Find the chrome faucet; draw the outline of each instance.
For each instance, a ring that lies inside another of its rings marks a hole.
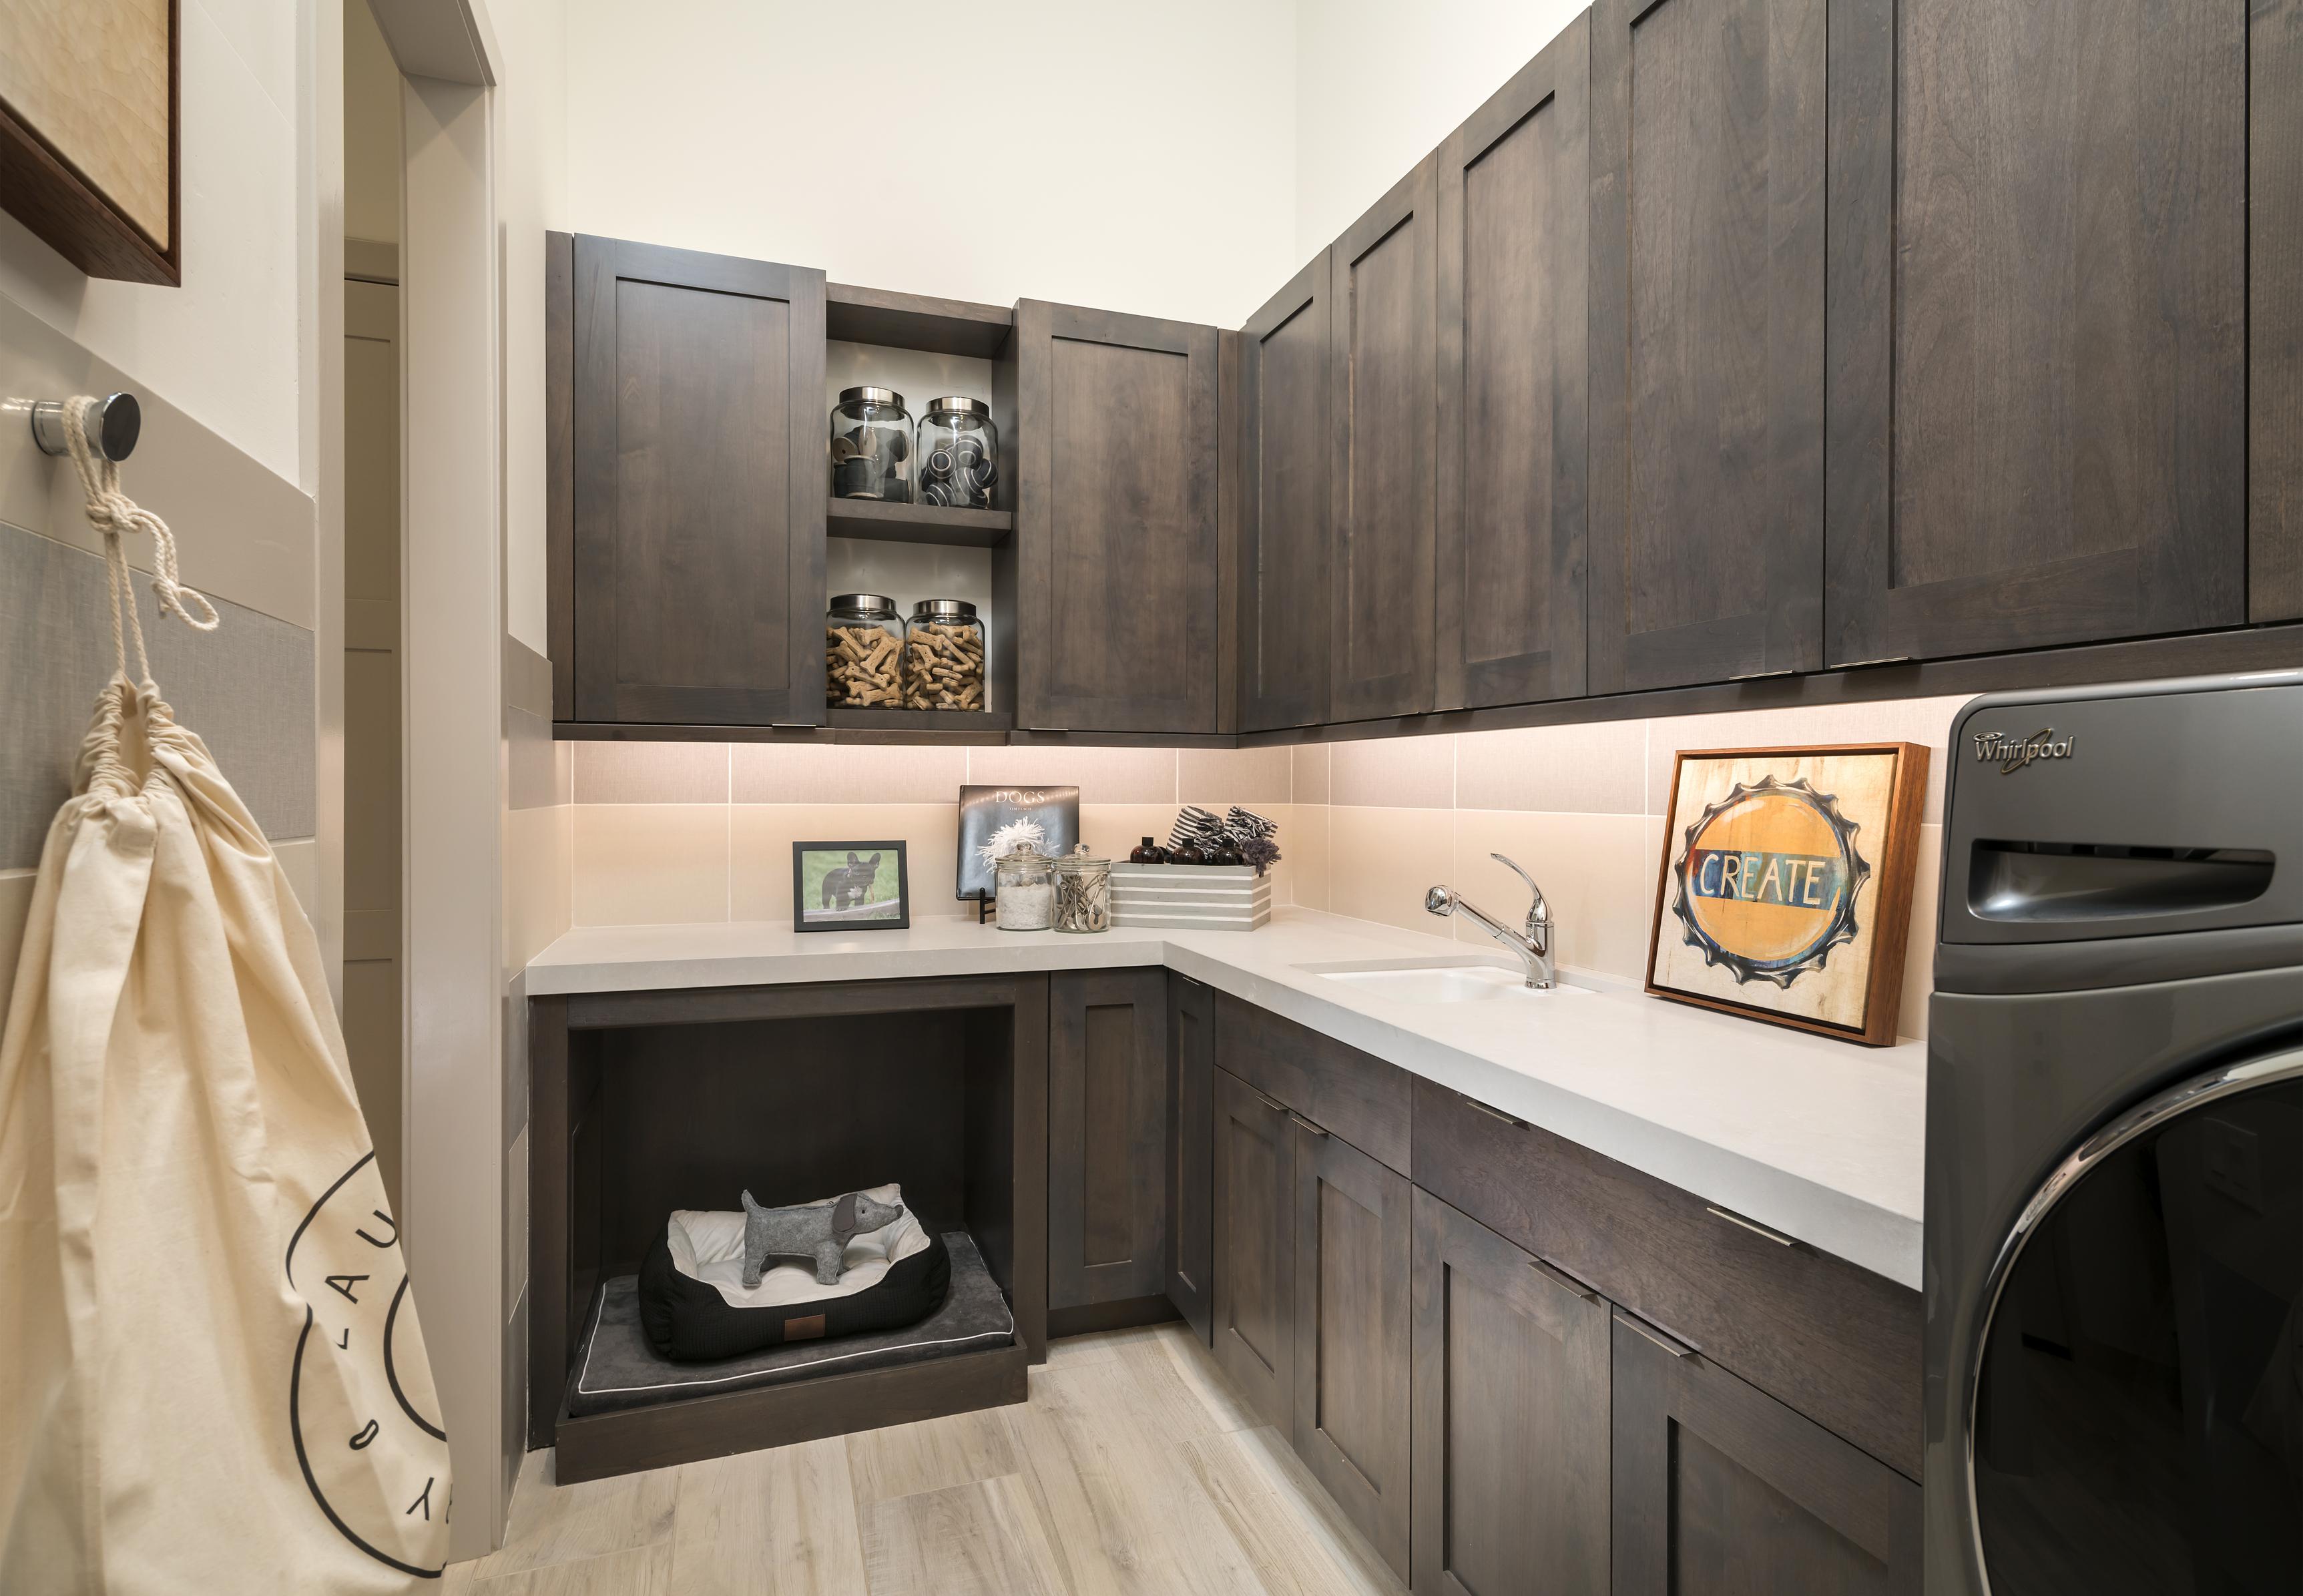
[[[1472,921],[1505,947],[1520,956],[1526,967],[1526,986],[1540,991],[1554,988],[1556,971],[1551,942],[1556,927],[1549,915],[1546,897],[1527,872],[1505,855],[1495,853],[1489,857],[1516,873],[1529,886],[1532,898],[1523,933],[1513,931],[1443,884],[1430,887],[1426,899],[1426,912],[1443,917],[1456,914]]]

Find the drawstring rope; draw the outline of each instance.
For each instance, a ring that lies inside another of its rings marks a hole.
[[[150,684],[151,674],[122,538],[125,533],[148,533],[153,540],[155,573],[153,586],[162,613],[172,613],[198,632],[216,630],[220,618],[207,597],[178,582],[174,537],[164,521],[122,493],[118,462],[96,455],[87,438],[85,413],[93,400],[77,395],[63,406],[67,446],[83,486],[87,519],[105,538],[111,627],[117,666],[122,679],[128,676],[128,656],[122,616],[126,615],[127,638],[132,636],[139,683]]]

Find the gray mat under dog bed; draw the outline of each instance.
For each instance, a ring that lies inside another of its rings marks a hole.
[[[649,1345],[639,1320],[636,1276],[615,1276],[603,1284],[588,1333],[574,1355],[577,1377],[568,1402],[571,1416],[621,1410],[825,1373],[843,1372],[916,1362],[1012,1343],[1016,1323],[1004,1296],[966,1231],[950,1231],[942,1237],[950,1259],[950,1284],[942,1305],[925,1319],[894,1331],[772,1347],[746,1356],[709,1364],[681,1364],[660,1357]]]

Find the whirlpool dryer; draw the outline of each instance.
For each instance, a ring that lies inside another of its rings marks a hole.
[[[2303,1592],[2303,671],[1988,697],[1970,705],[1953,725],[1936,993],[1931,1008],[1926,1203],[1926,1588],[1931,1596],[2233,1596]]]

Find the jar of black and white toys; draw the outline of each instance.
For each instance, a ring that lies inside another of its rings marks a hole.
[[[997,499],[999,438],[988,405],[977,400],[952,394],[932,401],[919,424],[917,446],[919,502],[927,504],[983,510],[995,508]]]
[[[831,417],[831,496],[908,504],[913,501],[912,468],[913,428],[900,394],[890,389],[867,385],[844,389]]]

